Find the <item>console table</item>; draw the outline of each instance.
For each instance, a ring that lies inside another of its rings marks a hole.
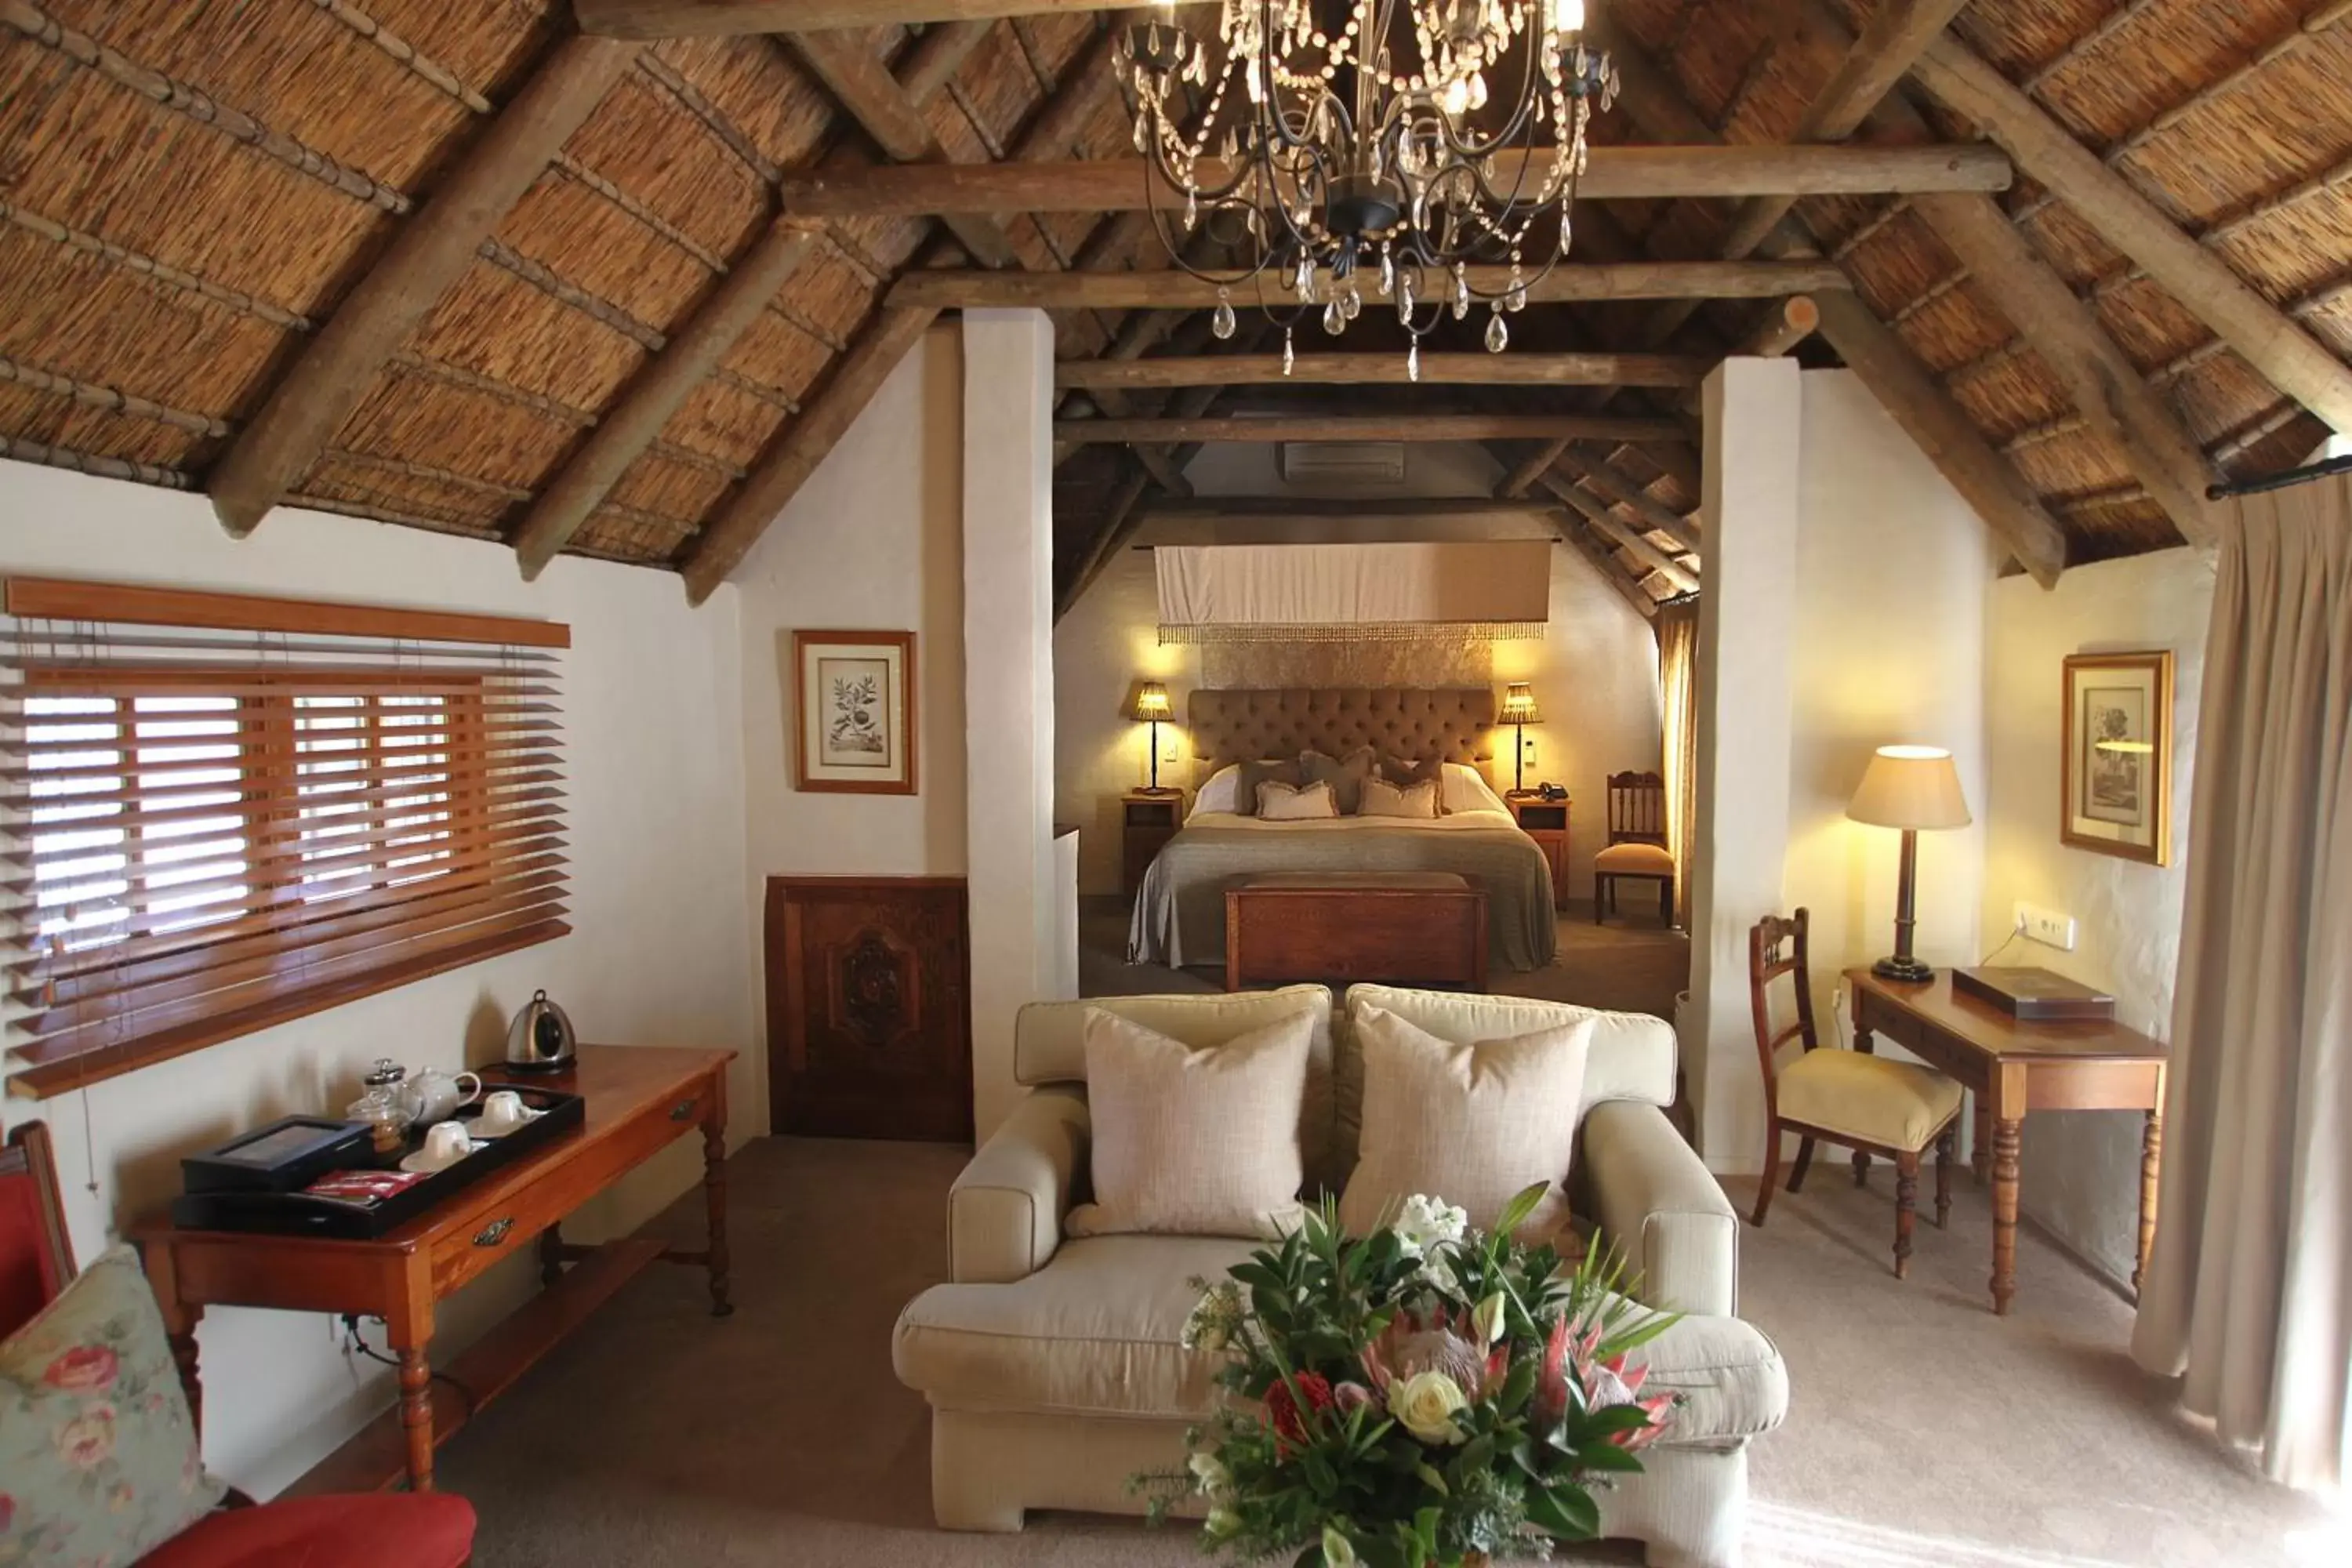
[[[415,1491],[433,1489],[433,1451],[630,1279],[656,1260],[706,1268],[715,1316],[730,1313],[724,1178],[727,1050],[583,1046],[572,1072],[509,1080],[488,1068],[484,1079],[560,1089],[586,1097],[585,1124],[381,1237],[362,1241],[236,1232],[182,1230],[159,1215],[131,1228],[161,1307],[191,1411],[202,1426],[195,1330],[206,1306],[232,1305],[382,1318],[399,1366],[400,1403],[306,1474],[286,1496],[383,1489],[404,1477]],[[706,1248],[687,1251],[634,1237],[591,1247],[563,1242],[559,1222],[677,1139],[699,1128],[703,1142],[709,1236]],[[436,1305],[501,1261],[536,1244],[544,1290],[436,1373],[429,1356]]]
[[[1874,1035],[1885,1035],[1978,1095],[1979,1173],[1989,1141],[1994,1235],[1990,1289],[1996,1313],[2006,1315],[2015,1293],[2014,1262],[2022,1120],[2030,1110],[2120,1110],[2144,1112],[2137,1253],[2132,1281],[2137,1289],[2147,1265],[2156,1221],[2167,1047],[2163,1043],[2108,1021],[2026,1022],[1953,989],[1947,971],[1920,984],[1887,980],[1864,967],[1844,972],[1853,994],[1856,1049],[1871,1051]]]

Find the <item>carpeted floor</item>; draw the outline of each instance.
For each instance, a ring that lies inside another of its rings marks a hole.
[[[651,1269],[443,1451],[440,1480],[479,1508],[478,1568],[679,1564],[805,1568],[1047,1564],[1061,1568],[1159,1568],[1199,1561],[1189,1531],[1148,1532],[1131,1521],[1051,1516],[1018,1537],[949,1536],[929,1528],[926,1408],[889,1372],[890,1325],[902,1302],[944,1273],[943,1195],[964,1155],[947,1146],[761,1139],[731,1163],[737,1315],[713,1321],[695,1270]],[[2129,1308],[2032,1232],[2021,1236],[2017,1314],[1995,1320],[1982,1293],[1990,1241],[1984,1194],[1961,1179],[1949,1233],[1922,1226],[1910,1281],[1893,1280],[1888,1173],[1858,1192],[1843,1164],[1826,1163],[1800,1195],[1778,1197],[1768,1229],[1743,1232],[1743,1311],[1779,1342],[1790,1363],[1794,1405],[1787,1426],[1754,1446],[1749,1568],[2021,1568],[2315,1564],[2347,1559],[2296,1542],[2323,1521],[2315,1504],[2256,1480],[2168,1410],[2166,1394],[2125,1358]],[[656,1221],[656,1230],[690,1240],[699,1236],[698,1193]],[[1625,1563],[1635,1556],[1606,1546],[1565,1560]]]

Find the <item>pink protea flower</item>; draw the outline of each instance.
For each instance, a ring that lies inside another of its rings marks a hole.
[[[1412,1313],[1400,1313],[1363,1353],[1362,1360],[1371,1389],[1384,1395],[1392,1382],[1432,1371],[1445,1373],[1473,1402],[1480,1397],[1496,1375],[1496,1360],[1486,1355],[1483,1342],[1470,1332],[1466,1320],[1457,1331],[1441,1310],[1426,1326]],[[1507,1366],[1507,1352],[1499,1363]]]
[[[1628,1370],[1628,1355],[1622,1354],[1605,1363],[1587,1362],[1583,1380],[1588,1407],[1597,1410],[1628,1405],[1637,1405],[1650,1416],[1649,1425],[1612,1434],[1609,1441],[1629,1451],[1637,1451],[1655,1441],[1664,1429],[1664,1415],[1675,1401],[1671,1394],[1643,1398],[1639,1395],[1650,1368],[1646,1364]]]
[[[1596,1359],[1601,1332],[1597,1325],[1578,1335],[1565,1316],[1552,1326],[1530,1407],[1538,1421],[1547,1426],[1562,1418],[1568,1407],[1570,1376],[1574,1375],[1587,1409],[1598,1410],[1628,1405],[1637,1405],[1652,1417],[1648,1426],[1612,1435],[1611,1443],[1635,1452],[1656,1440],[1664,1428],[1664,1415],[1675,1402],[1672,1394],[1641,1398],[1649,1366],[1629,1367],[1629,1354],[1621,1354],[1605,1362]]]

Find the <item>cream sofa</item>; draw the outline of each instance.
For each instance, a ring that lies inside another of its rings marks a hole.
[[[1211,1409],[1216,1358],[1181,1347],[1179,1331],[1199,1295],[1192,1280],[1219,1278],[1254,1245],[1241,1240],[1127,1235],[1064,1240],[1060,1222],[1086,1187],[1089,1128],[1081,1037],[1084,1008],[1098,1005],[1196,1046],[1215,1046],[1290,1012],[1310,1010],[1317,1019],[1300,1136],[1308,1180],[1339,1190],[1354,1161],[1361,1088],[1347,1021],[1320,985],[1276,991],[1031,1005],[1018,1016],[1014,1072],[1030,1091],[953,1184],[949,1216],[951,1282],[926,1290],[903,1311],[893,1341],[896,1372],[932,1405],[932,1486],[936,1521],[949,1530],[1017,1531],[1030,1508],[1135,1514],[1144,1508],[1129,1478],[1181,1468],[1184,1429]],[[1579,1016],[1596,1016],[1571,1192],[1577,1210],[1618,1241],[1642,1276],[1641,1299],[1688,1315],[1645,1348],[1652,1384],[1685,1394],[1669,1436],[1644,1454],[1645,1472],[1599,1496],[1605,1535],[1643,1540],[1653,1568],[1729,1568],[1738,1562],[1747,1488],[1747,1444],[1785,1415],[1786,1373],[1775,1346],[1737,1316],[1738,1219],[1725,1194],[1660,1110],[1673,1096],[1675,1037],[1661,1019],[1522,999],[1357,985],[1347,1005],[1381,1005],[1440,1037],[1462,1042],[1515,1035]]]

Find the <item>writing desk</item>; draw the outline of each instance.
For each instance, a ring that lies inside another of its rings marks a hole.
[[[1989,1144],[1994,1235],[1990,1289],[1996,1313],[2006,1314],[2015,1293],[2014,1263],[2022,1119],[2032,1110],[2120,1110],[2144,1112],[2137,1254],[2132,1282],[2136,1289],[2147,1265],[2156,1219],[2167,1046],[2111,1021],[2021,1021],[1988,1004],[1953,991],[1948,972],[1919,984],[1887,980],[1863,967],[1844,972],[1853,1001],[1856,1049],[1871,1051],[1874,1035],[1885,1035],[1978,1096],[1979,1173]]]

